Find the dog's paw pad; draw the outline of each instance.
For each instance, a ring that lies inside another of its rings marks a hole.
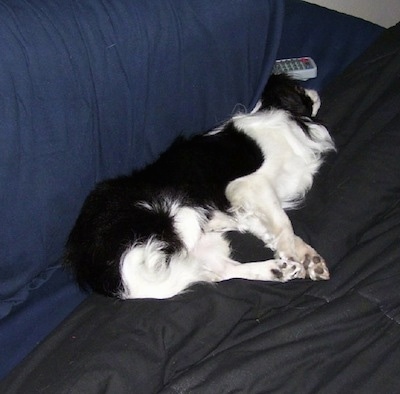
[[[271,272],[277,281],[285,282],[297,278],[304,279],[306,273],[303,265],[291,260],[283,260],[280,262],[278,262],[275,268],[271,269]]]
[[[306,254],[304,259],[303,264],[306,270],[307,276],[311,279],[316,281],[319,280],[328,280],[330,277],[329,271],[324,260],[321,256],[317,255],[312,255]]]

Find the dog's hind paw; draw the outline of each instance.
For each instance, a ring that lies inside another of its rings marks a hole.
[[[271,273],[273,274],[275,281],[286,282],[293,279],[304,279],[306,276],[306,271],[303,265],[294,261],[288,260],[282,260],[277,263],[275,268],[271,269]]]
[[[330,277],[329,271],[325,262],[323,258],[317,254],[315,255],[306,254],[304,260],[303,264],[305,268],[306,272],[306,276],[315,281],[320,280],[328,280]]]

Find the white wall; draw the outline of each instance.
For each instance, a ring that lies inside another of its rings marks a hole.
[[[334,9],[344,13],[357,16],[375,23],[382,26],[387,27],[393,26],[395,24],[400,21],[400,0],[306,0],[307,2],[318,4],[328,8]]]

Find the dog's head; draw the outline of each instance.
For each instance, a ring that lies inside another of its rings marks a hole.
[[[309,89],[305,89],[293,79],[283,73],[278,75],[271,75],[265,88],[260,101],[260,109],[266,109],[275,108],[287,110],[297,117],[314,117],[317,113],[321,104],[319,96],[316,91]]]

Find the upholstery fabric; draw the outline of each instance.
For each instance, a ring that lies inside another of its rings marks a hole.
[[[85,197],[97,181],[128,172],[153,160],[179,135],[196,133],[210,128],[229,117],[234,111],[248,109],[253,106],[269,75],[279,45],[284,11],[282,2],[274,0],[85,0],[5,0],[0,3],[0,249],[0,349],[0,376],[20,360],[78,304],[86,297],[60,267],[64,244]]]

